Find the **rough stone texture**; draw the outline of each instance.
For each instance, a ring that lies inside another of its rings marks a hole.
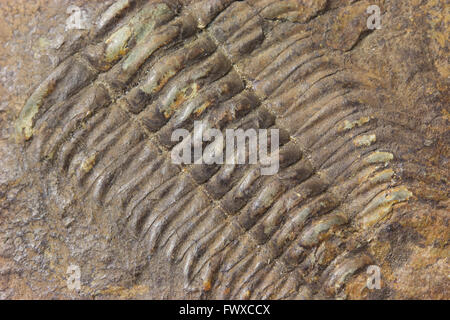
[[[448,189],[449,163],[448,27],[449,8],[444,1],[300,1],[249,0],[245,1],[132,1],[107,25],[96,24],[90,31],[76,30],[65,32],[66,9],[71,3],[84,8],[95,23],[113,1],[41,1],[1,1],[0,6],[0,93],[0,299],[35,298],[249,298],[448,299],[450,295]],[[205,119],[212,127],[281,128],[281,172],[269,177],[258,176],[256,166],[240,165],[227,177],[222,166],[173,166],[168,156],[170,131],[179,126],[190,128],[194,119]],[[371,4],[381,6],[382,30],[367,31],[365,9]],[[382,272],[382,290],[366,289],[367,265],[378,265]],[[78,293],[67,289],[67,266],[80,265],[82,288]]]

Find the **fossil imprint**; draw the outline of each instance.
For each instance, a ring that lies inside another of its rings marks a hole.
[[[395,126],[384,111],[394,98],[373,74],[346,65],[340,49],[349,50],[364,31],[358,32],[345,48],[331,48],[324,34],[304,27],[328,8],[327,1],[310,2],[263,0],[236,1],[226,0],[204,0],[191,3],[119,0],[99,16],[86,39],[37,87],[24,106],[16,125],[17,133],[25,141],[27,165],[45,172],[57,172],[62,185],[70,185],[90,204],[118,211],[116,224],[142,244],[149,255],[181,267],[185,290],[197,290],[207,297],[236,298],[310,298],[317,294],[337,295],[349,278],[375,262],[363,247],[348,244],[351,237],[368,240],[371,229],[389,218],[393,205],[407,200],[413,195],[395,174],[396,147],[391,138],[404,129]],[[171,141],[172,131],[181,128],[193,130],[194,121],[200,121],[223,132],[227,129],[279,129],[279,172],[269,176],[261,175],[260,164],[172,164],[170,153],[176,142]]]

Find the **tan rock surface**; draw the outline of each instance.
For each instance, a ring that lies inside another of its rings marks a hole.
[[[390,204],[389,212],[375,227],[363,232],[356,227],[330,229],[323,237],[324,243],[312,254],[315,271],[305,272],[306,282],[295,287],[288,297],[322,298],[329,297],[356,299],[450,299],[449,241],[450,237],[448,184],[449,172],[449,25],[450,9],[445,0],[383,1],[347,1],[335,0],[311,2],[312,1],[291,1],[295,9],[288,11],[262,11],[261,18],[271,27],[287,23],[280,28],[297,28],[298,32],[321,34],[320,44],[333,59],[337,59],[345,68],[366,70],[367,78],[381,79],[381,84],[374,92],[387,91],[387,106],[373,112],[388,116],[399,127],[410,133],[404,134],[385,125],[386,144],[396,151],[395,172],[395,185],[405,185],[413,195],[406,201]],[[14,126],[21,110],[34,90],[60,62],[66,58],[87,35],[84,31],[65,31],[68,5],[76,5],[86,10],[92,20],[114,1],[19,0],[1,0],[0,5],[0,142],[0,299],[70,299],[213,298],[216,287],[204,279],[193,279],[203,288],[199,290],[185,290],[181,267],[169,267],[163,258],[151,259],[143,242],[119,230],[120,212],[79,197],[80,191],[68,178],[60,187],[58,168],[44,169],[27,165],[27,143],[17,137]],[[321,274],[341,251],[358,253],[363,249],[371,263],[381,268],[382,290],[369,290],[366,286],[367,275],[362,267],[345,279],[343,286],[338,289],[321,290]],[[367,32],[365,10],[369,4],[379,4],[382,14],[382,29]],[[67,288],[67,268],[71,265],[81,266],[81,290],[77,292]],[[179,1],[179,8],[190,8],[195,1]],[[249,0],[248,4],[258,7],[258,0]],[[86,170],[91,170],[95,163],[93,159]]]

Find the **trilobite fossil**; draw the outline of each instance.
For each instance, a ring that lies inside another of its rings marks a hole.
[[[70,204],[95,212],[119,239],[139,247],[141,280],[172,288],[173,297],[189,292],[205,298],[306,298],[339,296],[347,280],[377,261],[365,249],[374,232],[388,220],[393,206],[406,201],[413,195],[398,174],[398,157],[417,142],[406,129],[392,120],[403,116],[395,107],[398,97],[375,74],[347,62],[345,52],[353,48],[368,32],[365,25],[367,3],[351,1],[204,0],[198,1],[148,1],[118,0],[98,15],[92,28],[76,41],[55,69],[33,92],[23,108],[16,125],[17,133],[24,140],[27,168],[38,171],[55,202],[64,197]],[[181,128],[192,130],[196,120],[223,132],[227,129],[279,129],[279,171],[273,175],[261,175],[260,164],[173,164],[170,154],[177,142],[171,140],[172,131]],[[348,8],[360,13],[360,24],[349,30],[333,29],[334,17]]]

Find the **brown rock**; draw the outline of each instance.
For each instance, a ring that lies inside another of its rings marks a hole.
[[[445,1],[300,1],[251,0],[238,2],[223,0],[193,1],[137,1],[109,8],[113,1],[60,1],[56,7],[47,1],[5,1],[0,4],[0,166],[0,299],[79,298],[240,298],[449,299],[448,142],[448,41],[449,27]],[[260,175],[260,166],[244,164],[231,169],[223,165],[179,165],[171,162],[172,132],[179,127],[191,130],[198,119],[222,131],[228,128],[280,129],[280,171],[271,176]],[[69,3],[85,10],[88,28],[66,30]],[[381,29],[367,30],[368,4],[381,7]],[[381,289],[367,289],[368,265],[381,268]],[[80,267],[80,290],[70,289],[68,267]]]

